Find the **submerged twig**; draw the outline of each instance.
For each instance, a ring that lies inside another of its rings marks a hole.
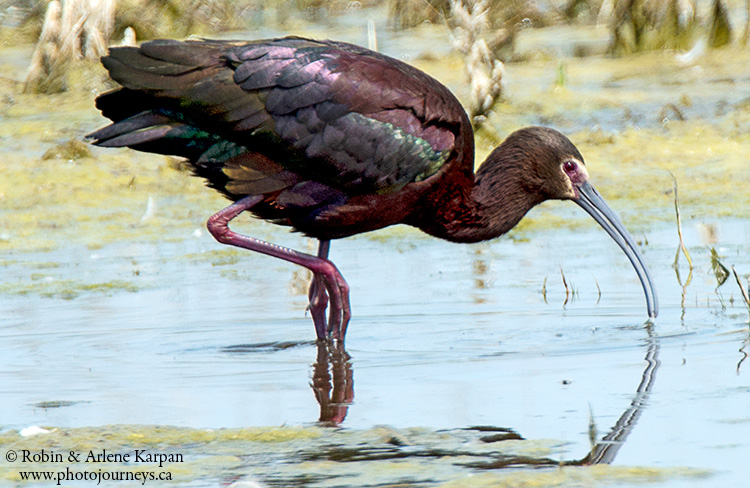
[[[675,259],[672,267],[676,269],[680,266],[678,265],[680,249],[686,257],[691,272],[693,268],[692,260],[684,242],[681,226],[681,222],[678,193],[678,185],[675,176],[670,172],[673,179],[674,199],[676,218],[679,241],[679,247],[676,253]]]
[[[597,280],[596,279],[594,275],[594,279],[596,287],[598,292],[597,305],[598,305],[601,299],[601,295],[602,295],[600,287]]]
[[[743,354],[743,356],[739,361],[736,368],[736,374],[739,375],[742,363],[747,359],[748,355],[748,354],[745,350],[745,349],[748,345],[748,339],[745,339],[745,341],[742,346],[739,350],[739,352]]]

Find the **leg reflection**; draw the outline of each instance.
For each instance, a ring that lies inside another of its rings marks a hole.
[[[337,425],[343,422],[346,416],[349,406],[353,401],[354,396],[353,383],[353,371],[350,357],[345,350],[343,345],[338,341],[317,340],[317,356],[316,361],[313,365],[313,377],[311,387],[320,406],[320,414],[319,421],[333,425]]]

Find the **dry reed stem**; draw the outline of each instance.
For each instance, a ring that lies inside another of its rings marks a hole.
[[[374,51],[378,51],[377,34],[375,23],[373,19],[368,19],[367,25],[368,43],[368,49]]]
[[[570,290],[567,283],[562,267],[560,267],[560,270],[564,287],[565,287],[566,295],[565,302],[564,300],[563,306],[564,306],[568,303],[570,296]]]
[[[600,302],[602,293],[599,285],[598,282],[594,276],[594,278],[595,284],[598,292],[597,305]]]
[[[77,22],[71,26],[69,31],[61,33],[59,41],[61,44],[59,47],[59,59],[68,61],[81,59],[82,57],[80,49],[80,38],[83,31],[86,20],[85,15],[77,20]]]
[[[653,49],[685,49],[692,40],[697,24],[697,15],[696,0],[602,0],[597,18],[597,26],[607,26],[611,35],[609,51],[614,54],[624,54]]]
[[[597,15],[597,26],[604,26],[609,25],[612,21],[612,17],[614,12],[614,8],[615,0],[603,0],[600,6],[599,11]]]
[[[60,41],[62,45],[60,47],[60,56],[66,59],[80,59],[84,56],[81,51],[80,37],[87,14],[83,2],[86,0],[64,0],[62,12],[61,29]]]
[[[108,43],[114,27],[115,0],[65,0],[62,4],[57,0],[52,0],[47,9],[44,25],[34,53],[26,79],[24,92],[46,93],[64,91],[63,79],[65,72],[71,61],[82,59],[97,59],[106,53]]]
[[[681,222],[678,193],[678,185],[675,177],[670,171],[670,175],[673,179],[674,199],[678,235],[679,239],[679,247],[676,253],[675,259],[672,267],[676,269],[679,267],[679,262],[678,264],[680,249],[686,257],[690,270],[694,269],[693,268],[692,260],[684,242],[681,226]]]
[[[504,64],[493,55],[486,42],[481,36],[489,27],[488,11],[489,11],[487,0],[473,0],[470,10],[462,0],[451,0],[451,10],[452,38],[454,46],[464,57],[466,74],[469,80],[471,97],[469,104],[469,114],[475,128],[482,124],[486,116],[502,94],[502,81],[504,74]]]
[[[24,92],[44,91],[57,79],[57,74],[54,68],[59,52],[58,48],[61,31],[61,5],[59,1],[54,0],[48,4],[41,33],[34,51],[24,85]]]
[[[748,309],[750,312],[750,297],[747,291],[742,283],[740,277],[733,265],[731,267],[737,283],[742,293],[743,298]]]

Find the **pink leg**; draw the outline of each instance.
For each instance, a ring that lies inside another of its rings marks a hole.
[[[207,228],[217,241],[275,257],[304,267],[311,270],[314,276],[310,291],[311,301],[310,308],[316,328],[316,333],[319,339],[325,339],[330,333],[335,339],[343,342],[351,314],[349,302],[349,287],[340,272],[327,257],[329,245],[329,241],[321,241],[318,257],[303,253],[234,232],[228,227],[228,223],[242,212],[251,208],[262,200],[262,196],[247,196],[213,215],[208,221]],[[325,323],[325,302],[323,296],[327,293],[331,301],[328,324]]]
[[[314,274],[311,281],[308,294],[309,300],[308,310],[309,310],[313,319],[318,337],[322,337],[327,335],[326,318],[325,314],[328,305],[329,299],[324,280],[322,276],[318,274]],[[328,253],[330,246],[330,240],[320,241],[318,252],[318,258],[327,259]]]

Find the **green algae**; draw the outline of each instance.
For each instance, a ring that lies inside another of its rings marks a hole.
[[[0,293],[19,295],[35,295],[50,298],[59,298],[67,300],[72,300],[84,294],[111,294],[117,292],[127,292],[134,293],[144,288],[134,282],[119,280],[114,280],[103,282],[92,282],[76,279],[59,279],[42,273],[32,273],[28,280],[0,283]]]
[[[171,455],[176,459],[161,466],[136,462],[71,462],[1,463],[0,479],[18,481],[22,470],[85,470],[100,469],[104,471],[169,471],[174,481],[184,484],[196,482],[211,485],[228,478],[247,476],[277,486],[434,486],[450,488],[497,486],[553,486],[566,487],[651,483],[672,479],[707,477],[710,471],[675,467],[659,468],[597,466],[585,467],[557,466],[548,456],[559,451],[560,443],[554,440],[481,442],[483,432],[471,429],[434,430],[423,428],[398,429],[380,427],[364,430],[333,429],[314,426],[225,429],[199,429],[164,426],[115,425],[100,427],[70,428],[47,428],[51,433],[24,437],[16,431],[0,432],[0,441],[6,450],[55,453],[76,452],[82,460],[90,453],[125,454],[140,450]],[[485,471],[470,467],[477,460],[516,459],[513,469]],[[549,467],[538,469],[538,460]]]
[[[570,60],[566,63],[566,88],[555,87],[556,60],[547,60],[508,64],[505,69],[516,80],[549,80],[511,84],[509,97],[497,105],[487,127],[478,134],[476,165],[480,164],[501,139],[517,128],[533,124],[551,124],[566,132],[584,155],[592,182],[630,226],[643,231],[655,224],[672,221],[670,170],[680,182],[682,205],[687,215],[706,219],[727,217],[746,218],[750,215],[750,196],[743,190],[750,179],[744,156],[750,149],[750,112],[746,102],[728,103],[715,94],[723,89],[735,91],[750,56],[741,49],[724,49],[702,58],[699,67],[685,68],[668,52],[649,53],[622,59],[591,58]],[[514,232],[570,225],[574,228],[580,223],[567,221],[568,213],[553,202],[533,210]],[[448,82],[460,98],[468,97],[458,75],[445,76],[444,60],[420,61],[419,66]],[[633,114],[630,107],[658,105],[672,103],[686,108],[686,121],[666,120],[658,107],[650,113]],[[702,97],[716,98],[713,111],[697,114],[691,107]],[[576,129],[578,119],[593,119],[594,125],[586,129]],[[609,124],[612,117],[623,128],[607,129],[596,123]],[[457,61],[452,57],[447,66]]]
[[[552,470],[530,470],[521,472],[515,471],[511,473],[481,473],[466,479],[440,484],[439,488],[525,488],[580,487],[616,485],[638,485],[648,483],[657,483],[676,478],[695,479],[702,479],[711,475],[711,471],[689,468],[652,468],[600,465],[586,467],[568,467]]]
[[[230,266],[235,265],[241,262],[246,253],[240,251],[236,249],[227,248],[229,249],[220,249],[212,250],[200,253],[192,253],[184,255],[183,258],[188,261],[203,261],[208,262],[213,266]]]
[[[70,162],[81,159],[92,158],[93,156],[89,147],[83,141],[72,139],[62,143],[51,148],[42,155],[42,160],[59,159],[63,159]]]
[[[566,87],[554,87],[558,60],[539,57],[506,66],[513,79],[535,82],[512,84],[508,98],[497,106],[484,130],[477,135],[477,165],[510,131],[531,123],[552,123],[565,131],[583,152],[593,183],[634,233],[646,233],[655,225],[673,221],[670,171],[679,180],[684,220],[730,217],[744,219],[750,217],[750,194],[745,190],[750,182],[744,155],[750,152],[750,103],[716,103],[716,114],[694,115],[693,108],[703,95],[733,84],[742,74],[749,55],[741,50],[723,49],[701,59],[701,70],[686,69],[669,53],[649,53],[623,59],[590,58],[566,60]],[[69,74],[73,88],[62,95],[41,96],[21,94],[19,84],[0,83],[0,138],[3,163],[0,167],[0,252],[5,255],[3,266],[15,266],[10,254],[45,253],[80,244],[93,251],[115,243],[181,242],[204,230],[206,218],[226,205],[226,200],[185,171],[184,165],[173,158],[127,150],[88,148],[83,141],[87,133],[108,123],[93,107],[94,96],[111,86],[102,67],[86,62]],[[52,282],[3,283],[0,292],[70,297],[89,292],[137,291],[141,286],[129,281],[93,283],[66,278]],[[548,202],[532,210],[511,234],[511,238],[526,239],[529,234],[553,227],[572,229],[592,223],[569,204]],[[422,57],[414,63],[441,79],[465,99],[468,95],[458,55]],[[675,94],[667,100],[684,108],[687,120],[662,121],[663,114],[655,109],[648,122],[629,113],[634,105],[654,103],[654,87]],[[630,119],[623,129],[609,129],[598,124],[583,130],[575,122],[591,113]],[[402,225],[368,234],[366,239],[410,241],[426,237]],[[241,252],[219,251],[215,254],[176,257],[186,261],[209,259],[214,266],[229,267],[241,260]],[[248,218],[239,223],[261,239],[270,234],[266,225]]]
[[[52,401],[44,401],[33,404],[32,406],[36,408],[46,409],[50,409],[66,407],[74,405],[80,402],[72,401],[54,400]]]
[[[699,215],[703,218],[720,218],[725,217],[750,218],[750,197],[742,190],[750,181],[743,156],[750,148],[750,140],[746,137],[730,137],[724,128],[697,122],[673,123],[668,131],[649,131],[630,129],[623,132],[611,144],[599,145],[579,144],[587,162],[592,181],[609,200],[622,209],[629,221],[637,220],[640,227],[649,222],[669,221],[674,216],[669,204],[672,199],[670,171],[680,184],[680,202],[683,212],[688,216]]]
[[[25,450],[39,453],[42,448],[48,452],[64,452],[66,456],[71,451],[82,454],[84,459],[89,451],[97,453],[104,449],[111,453],[133,453],[134,449],[182,454],[184,461],[179,463],[168,463],[157,470],[171,472],[175,481],[185,482],[209,477],[220,478],[229,470],[241,465],[243,456],[253,455],[266,459],[265,452],[274,452],[289,449],[291,455],[297,447],[320,437],[320,431],[314,428],[281,427],[207,430],[159,426],[132,426],[117,425],[98,428],[88,428],[67,429],[46,427],[51,433],[23,437],[16,431],[7,431],[0,434],[0,444],[19,453]],[[0,479],[20,481],[20,470],[48,469],[57,471],[66,467],[65,463],[26,463],[13,465],[5,462],[0,468]],[[153,470],[158,466],[133,463],[66,463],[73,470],[92,470],[101,469],[105,471],[138,470]]]

